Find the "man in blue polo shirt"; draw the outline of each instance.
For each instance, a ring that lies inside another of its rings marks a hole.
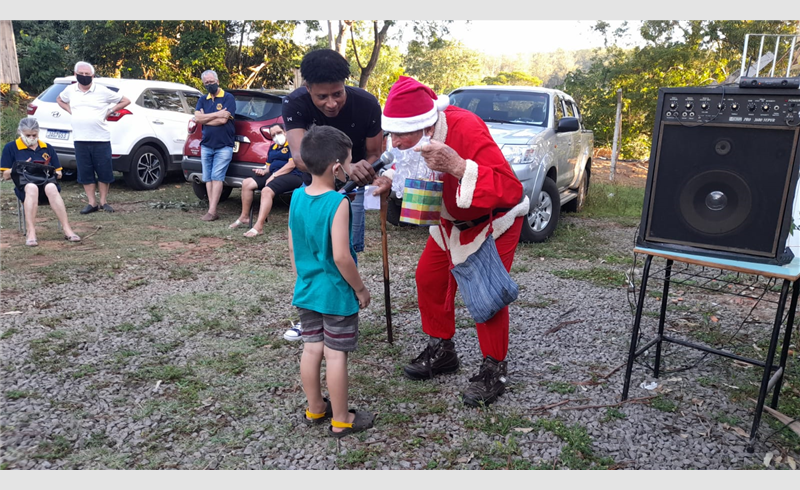
[[[213,221],[218,219],[217,207],[222,191],[224,179],[232,157],[235,138],[234,116],[236,109],[235,96],[226,92],[219,87],[219,80],[215,71],[207,70],[201,74],[201,80],[208,93],[206,97],[200,97],[196,105],[195,118],[196,122],[202,124],[201,156],[202,168],[202,179],[206,183],[209,205],[208,211],[201,219],[205,221]]]

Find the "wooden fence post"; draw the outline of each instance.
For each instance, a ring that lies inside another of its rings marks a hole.
[[[621,117],[622,95],[622,90],[620,87],[617,91],[617,100],[616,115],[614,133],[609,177],[612,182],[615,177],[615,170],[619,145],[618,145],[621,129]]]

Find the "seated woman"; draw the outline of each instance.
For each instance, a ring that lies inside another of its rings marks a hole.
[[[37,120],[31,117],[21,119],[18,126],[19,138],[5,145],[0,160],[0,170],[5,181],[11,179],[11,169],[15,161],[24,161],[41,162],[55,168],[57,178],[61,179],[61,168],[56,152],[38,139],[39,127]],[[65,234],[65,240],[72,242],[77,242],[81,241],[80,237],[74,233],[69,224],[65,205],[60,195],[60,186],[53,182],[40,186],[30,183],[26,184],[23,188],[15,187],[14,192],[23,203],[27,230],[26,246],[38,246],[35,227],[35,221],[38,205],[49,202],[59,221]]]
[[[269,127],[270,135],[274,143],[269,151],[265,168],[252,170],[257,176],[243,180],[241,192],[242,208],[240,217],[228,227],[234,229],[244,224],[252,228],[242,235],[250,238],[263,234],[263,227],[271,210],[275,196],[291,191],[301,186],[304,182],[305,174],[296,168],[292,159],[283,124],[277,123]],[[249,212],[256,188],[261,190],[261,198],[258,216],[254,224],[249,223]]]

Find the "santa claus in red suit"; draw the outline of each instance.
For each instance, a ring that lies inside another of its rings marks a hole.
[[[523,188],[483,121],[471,112],[450,105],[446,95],[437,95],[429,88],[410,77],[400,77],[389,92],[382,116],[382,129],[390,133],[386,145],[401,151],[418,151],[429,169],[437,173],[438,179],[443,181],[443,203],[441,213],[441,225],[431,226],[429,238],[418,263],[416,279],[423,331],[430,337],[422,353],[404,368],[405,375],[413,380],[429,379],[436,375],[458,371],[460,362],[452,339],[455,334],[455,316],[454,301],[457,285],[450,271],[451,264],[459,264],[476,251],[491,232],[506,270],[511,268],[522,225],[529,208],[529,199],[523,196]],[[463,402],[471,406],[488,405],[504,392],[506,381],[509,323],[508,306],[484,323],[477,323],[476,327],[483,358],[478,374],[470,379],[470,384],[463,394]],[[392,185],[392,178],[402,172],[393,168],[374,181],[379,193],[388,192]]]

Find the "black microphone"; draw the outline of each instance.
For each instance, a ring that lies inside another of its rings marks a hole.
[[[381,170],[385,166],[390,166],[393,162],[394,156],[391,152],[387,150],[380,157],[380,158],[373,163],[372,166],[376,173]],[[355,181],[349,180],[345,184],[338,192],[346,194],[353,190],[357,185]]]

